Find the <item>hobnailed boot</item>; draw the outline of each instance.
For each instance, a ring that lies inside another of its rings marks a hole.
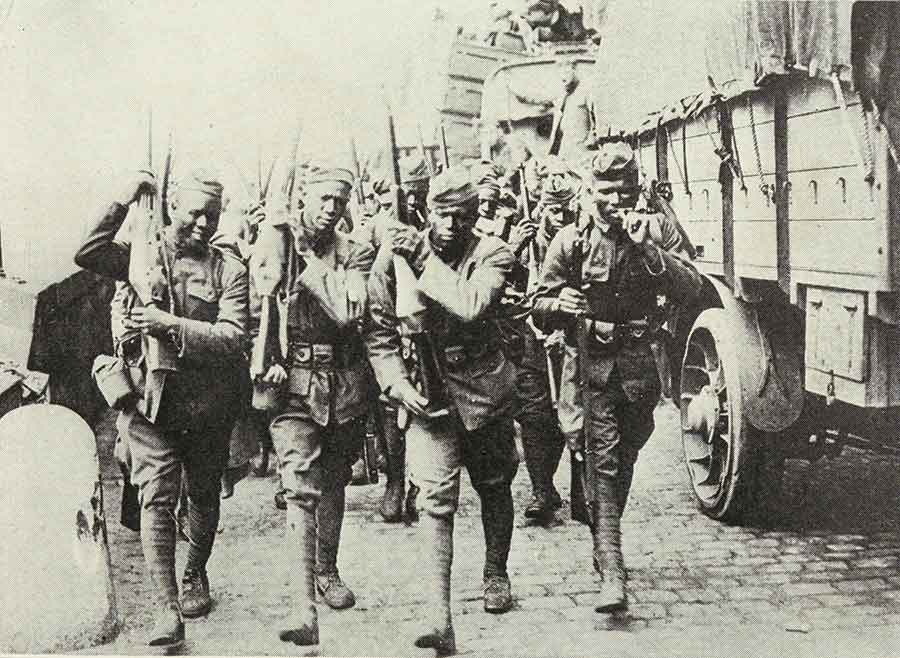
[[[220,509],[217,503],[210,507],[203,507],[188,500],[188,523],[187,532],[189,547],[182,584],[181,610],[185,618],[196,618],[207,615],[211,609],[212,603],[206,571],[206,566],[212,551],[220,514]]]
[[[319,645],[319,635],[315,594],[314,571],[316,547],[316,523],[315,514],[292,501],[287,510],[286,548],[289,564],[294,565],[299,560],[299,568],[291,568],[290,574],[292,610],[289,628],[279,631],[280,640],[303,646]]]
[[[330,607],[338,610],[355,606],[355,595],[340,577],[337,566],[337,559],[345,505],[345,489],[341,483],[333,483],[323,487],[322,495],[317,508],[317,546],[315,576],[316,587],[324,602]]]
[[[478,492],[481,500],[481,513],[485,543],[484,590],[484,608],[486,612],[499,614],[509,611],[514,605],[507,570],[507,564],[514,524],[514,513],[512,496],[509,484],[499,484],[480,488]]]
[[[174,510],[166,506],[150,506],[141,509],[141,541],[147,569],[154,587],[156,600],[155,625],[147,639],[147,644],[155,652],[170,655],[179,652],[184,643],[185,633],[178,602],[178,589],[175,566],[175,527]]]
[[[627,578],[621,546],[620,511],[616,484],[608,479],[597,478],[596,499],[592,506],[594,512],[593,557],[595,569],[602,575],[602,584],[596,609],[598,613],[611,613],[627,609],[625,586]]]
[[[399,522],[403,519],[405,488],[405,445],[401,434],[395,423],[386,422],[384,429],[386,447],[385,456],[387,461],[386,476],[387,482],[379,511],[385,521],[391,523]]]
[[[453,533],[454,519],[452,515],[437,517],[426,514],[420,521],[420,536],[424,538],[423,551],[428,557],[427,565],[431,568],[431,572],[427,574],[423,582],[427,590],[427,598],[425,614],[426,621],[424,631],[417,636],[414,642],[415,647],[435,649],[438,656],[454,655],[456,651],[455,634],[452,623],[451,602],[451,571],[453,556]]]

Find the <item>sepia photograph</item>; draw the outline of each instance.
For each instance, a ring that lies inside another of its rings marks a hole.
[[[439,656],[897,658],[900,640],[900,1],[871,0],[0,0],[0,655]]]

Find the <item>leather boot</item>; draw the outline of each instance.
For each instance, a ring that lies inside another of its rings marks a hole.
[[[419,519],[419,514],[417,504],[417,498],[420,488],[410,479],[407,490],[406,499],[404,505],[404,510],[405,522],[409,524],[416,523]]]
[[[315,645],[319,644],[319,634],[315,596],[314,572],[316,545],[316,516],[314,512],[300,506],[296,501],[292,500],[288,506],[287,513],[286,545],[287,563],[291,565],[290,574],[290,588],[292,609],[289,626],[279,632],[279,638],[283,641],[305,646]]]
[[[593,506],[594,515],[593,556],[595,569],[602,575],[602,585],[596,610],[606,614],[627,609],[627,599],[625,589],[626,573],[621,545],[621,539],[619,497],[615,480],[607,478],[597,477],[596,496]]]
[[[146,642],[153,652],[170,655],[179,651],[183,645],[185,633],[178,602],[178,589],[175,565],[175,553],[176,533],[174,513],[174,506],[164,505],[143,507],[141,511],[141,541],[147,567],[155,592],[155,625]]]
[[[452,515],[436,517],[427,514],[421,519],[419,534],[423,538],[422,553],[426,560],[425,567],[428,570],[422,583],[426,590],[426,607],[424,611],[424,628],[414,641],[415,647],[435,649],[438,656],[454,655],[456,651],[455,634],[452,623],[451,602],[451,571],[453,556],[453,535],[454,519]]]
[[[395,420],[387,419],[384,425],[384,431],[386,447],[385,455],[386,459],[386,477],[387,481],[379,512],[386,522],[393,523],[402,521],[405,491],[405,443]]]
[[[182,584],[181,610],[185,618],[196,618],[207,615],[210,610],[212,603],[206,571],[206,566],[210,556],[216,534],[220,512],[218,502],[210,507],[203,507],[189,500],[188,505],[188,523],[187,532],[189,547]]]
[[[505,612],[512,608],[513,602],[507,571],[507,564],[514,524],[514,513],[512,496],[509,484],[500,484],[479,488],[479,494],[481,501],[481,514],[485,539],[484,590],[484,611],[497,614]]]
[[[345,609],[355,606],[355,596],[348,586],[341,580],[337,566],[337,559],[345,505],[345,488],[340,482],[329,482],[325,480],[317,511],[317,545],[315,575],[316,587],[324,602],[333,609]]]
[[[553,510],[549,502],[547,483],[546,448],[545,443],[547,439],[540,425],[524,420],[521,424],[522,443],[526,465],[532,487],[532,498],[524,511],[525,518],[543,521],[549,520]]]

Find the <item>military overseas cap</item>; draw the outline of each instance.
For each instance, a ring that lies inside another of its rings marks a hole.
[[[591,166],[592,174],[595,179],[608,180],[619,180],[636,179],[638,175],[638,166],[632,148],[625,142],[621,141],[605,142],[600,148],[598,154],[592,159]]]
[[[578,192],[579,177],[571,169],[565,161],[558,157],[552,156],[545,160],[540,174],[544,180],[541,191],[540,201],[542,205],[561,205],[569,202]]]
[[[431,182],[428,200],[428,208],[437,209],[462,205],[477,198],[478,190],[471,180],[471,172],[464,167],[458,166],[449,169],[437,175]]]
[[[326,182],[340,182],[352,187],[355,179],[353,172],[349,169],[341,166],[336,166],[328,164],[324,164],[320,166],[311,165],[304,182],[308,184],[312,184]]]
[[[208,169],[195,169],[186,177],[178,181],[177,187],[186,191],[194,191],[203,193],[221,201],[224,188],[217,175],[212,171]]]
[[[478,188],[479,197],[495,199],[499,197],[501,189],[501,179],[504,173],[503,169],[499,165],[488,162],[483,162],[472,167],[472,176],[473,182]]]

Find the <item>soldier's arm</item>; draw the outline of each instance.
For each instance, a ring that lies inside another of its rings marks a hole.
[[[425,295],[465,322],[473,321],[481,317],[488,307],[502,296],[507,279],[511,272],[514,260],[512,253],[506,245],[498,241],[497,245],[476,268],[468,280],[461,272],[454,270],[433,253],[426,258],[424,268],[419,280],[419,289]]]
[[[128,281],[130,253],[130,246],[126,243],[116,241],[115,237],[125,220],[129,206],[115,201],[102,214],[89,230],[85,239],[75,255],[74,260],[79,267],[122,281]]]
[[[702,288],[702,279],[688,258],[680,235],[677,230],[664,215],[658,214],[660,231],[658,236],[651,233],[651,239],[642,243],[644,265],[652,276],[661,278],[665,294],[678,304],[689,302]]]
[[[305,266],[297,281],[316,298],[328,316],[339,326],[344,326],[358,320],[362,319],[366,308],[367,290],[367,282],[375,255],[374,247],[370,244],[362,243],[354,243],[343,271],[336,271],[313,254],[305,255]]]
[[[212,322],[182,318],[177,318],[175,331],[181,344],[181,352],[184,357],[195,360],[212,360],[219,357],[239,354],[244,351],[248,324],[248,299],[249,283],[247,271],[242,262],[230,255],[223,255],[222,294],[218,301],[219,308],[216,320]]]
[[[383,391],[387,391],[399,381],[408,381],[408,373],[402,357],[402,347],[399,332],[399,322],[395,311],[396,283],[394,276],[389,245],[385,244],[380,250],[368,281],[368,291],[369,311],[365,327],[365,341],[370,361],[379,385]]]
[[[562,288],[574,286],[570,280],[572,251],[574,240],[574,227],[565,227],[552,240],[547,251],[538,283],[532,295],[532,320],[536,327],[545,332],[567,327],[571,321],[570,317],[560,312],[557,299]]]

